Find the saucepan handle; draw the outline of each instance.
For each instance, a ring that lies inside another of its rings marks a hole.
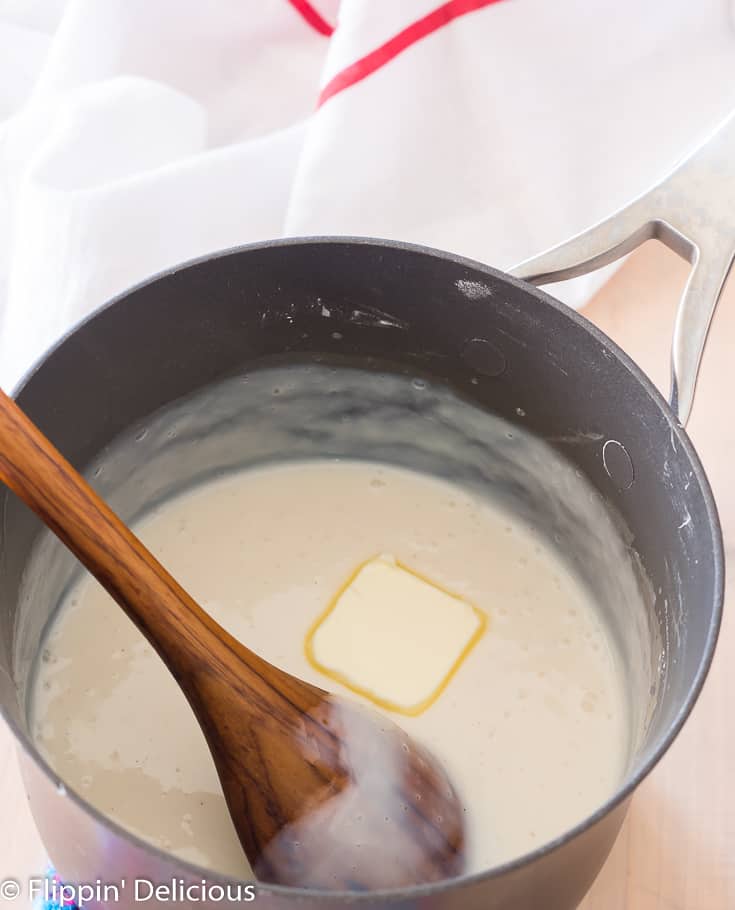
[[[734,111],[717,129],[667,176],[650,190],[599,224],[552,249],[517,266],[511,273],[538,286],[575,277],[606,265],[628,253],[648,239],[657,238],[691,263],[692,269],[678,307],[672,340],[670,405],[681,424],[685,426],[690,414],[702,356],[712,318],[735,256],[735,115]]]

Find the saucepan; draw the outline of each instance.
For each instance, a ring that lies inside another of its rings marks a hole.
[[[346,906],[478,910],[570,910],[580,902],[612,847],[635,789],[668,749],[691,711],[711,663],[722,612],[724,571],[722,542],[715,505],[702,466],[683,428],[692,404],[696,376],[709,323],[733,257],[733,217],[728,192],[735,184],[735,117],[730,120],[655,189],[590,231],[508,274],[443,252],[395,242],[344,238],[295,239],[255,244],[178,267],[123,294],[73,330],[35,366],[14,392],[18,402],[77,468],[88,471],[126,514],[113,489],[105,490],[99,467],[110,444],[172,405],[227,378],[293,362],[329,364],[335,374],[354,365],[385,375],[421,375],[453,390],[478,411],[518,426],[560,454],[591,484],[634,555],[649,595],[641,598],[642,621],[628,633],[628,659],[635,661],[636,637],[648,637],[657,681],[645,695],[646,726],[624,781],[606,803],[570,831],[521,858],[481,874],[399,892],[351,895],[262,886],[257,899],[266,907],[311,910]],[[45,627],[71,576],[61,549],[21,504],[4,490],[0,495],[0,708],[16,737],[31,808],[53,864],[72,882],[114,882],[137,876],[159,882],[211,880],[207,871],[163,853],[122,830],[64,786],[34,747],[27,716],[29,680]],[[610,261],[655,236],[692,261],[693,271],[680,305],[674,334],[672,394],[669,404],[625,353],[586,320],[533,285],[571,277]],[[118,471],[147,496],[146,465],[126,464]],[[332,444],[310,426],[299,437],[315,450]],[[364,436],[361,454],[370,455],[371,436]],[[401,421],[386,421],[397,435]],[[410,443],[421,448],[421,432]]]

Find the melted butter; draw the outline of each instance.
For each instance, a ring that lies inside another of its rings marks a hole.
[[[330,679],[387,711],[409,716],[418,716],[436,702],[484,633],[487,625],[487,616],[482,610],[390,556],[381,555],[360,564],[340,588],[326,609],[311,626],[305,640],[305,653],[310,665]],[[402,693],[400,700],[394,693]]]

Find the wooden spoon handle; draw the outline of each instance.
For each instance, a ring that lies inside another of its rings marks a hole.
[[[238,833],[251,861],[259,857],[262,844],[270,841],[288,819],[298,817],[317,794],[336,791],[346,778],[336,758],[330,763],[338,746],[334,733],[311,714],[324,701],[325,693],[269,664],[220,627],[173,578],[10,398],[0,390],[0,479],[47,524],[109,592],[158,651],[186,694],[208,741]],[[285,783],[274,795],[270,775],[275,767]],[[298,749],[302,748],[308,750],[308,761]]]
[[[204,654],[211,658],[223,650],[236,649],[240,658],[246,657],[248,664],[269,666],[224,631],[176,581],[11,399],[0,389],[0,479],[44,521],[109,592],[156,648],[177,677],[191,668],[191,660]]]
[[[427,754],[409,747],[406,737],[386,721],[376,721],[262,660],[217,625],[170,575],[15,404],[0,389],[0,478],[52,529],[125,610],[169,666],[193,708],[210,748],[232,818],[248,857],[265,879],[292,884],[312,881],[314,886],[364,888],[413,884],[455,874],[461,867],[462,811],[445,775]],[[360,877],[356,877],[357,860],[366,864]],[[389,813],[394,813],[392,824],[384,825]],[[306,849],[293,849],[303,840]]]

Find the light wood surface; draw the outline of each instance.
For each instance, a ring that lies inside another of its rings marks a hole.
[[[735,597],[730,597],[712,671],[693,715],[669,753],[636,794],[628,820],[608,862],[582,906],[582,910],[732,910],[735,906],[735,792],[729,771],[735,766],[735,711],[728,695],[735,687]],[[674,310],[687,273],[687,265],[653,242],[634,254],[588,307],[585,313],[632,355],[662,389],[668,386],[668,355]],[[710,477],[721,514],[729,559],[735,543],[735,483],[731,478],[732,453],[735,449],[735,285],[732,281],[714,323],[689,430]],[[8,732],[0,725],[0,880],[9,875],[22,880],[43,870],[44,854],[27,809]],[[27,902],[19,900],[13,906],[25,908]]]

